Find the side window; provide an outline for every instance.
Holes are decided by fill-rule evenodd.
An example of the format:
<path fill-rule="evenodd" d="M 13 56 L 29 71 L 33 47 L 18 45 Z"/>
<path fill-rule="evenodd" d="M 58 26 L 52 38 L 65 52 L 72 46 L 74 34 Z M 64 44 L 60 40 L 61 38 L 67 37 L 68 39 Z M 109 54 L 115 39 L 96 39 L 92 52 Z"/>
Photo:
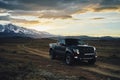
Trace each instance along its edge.
<path fill-rule="evenodd" d="M 61 41 L 62 40 L 58 40 L 58 45 L 60 45 Z"/>
<path fill-rule="evenodd" d="M 65 44 L 65 40 L 61 40 L 63 39 L 59 40 L 58 41 L 59 46 L 61 43 L 64 44 Z"/>

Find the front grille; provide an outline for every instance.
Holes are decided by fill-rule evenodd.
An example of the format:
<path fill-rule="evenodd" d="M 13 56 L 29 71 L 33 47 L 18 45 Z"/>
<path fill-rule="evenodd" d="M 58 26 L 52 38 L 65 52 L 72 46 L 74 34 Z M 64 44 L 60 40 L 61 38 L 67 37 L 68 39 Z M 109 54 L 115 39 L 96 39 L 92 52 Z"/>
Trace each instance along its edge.
<path fill-rule="evenodd" d="M 93 58 L 95 56 L 93 55 L 85 55 L 82 57 L 87 58 Z"/>
<path fill-rule="evenodd" d="M 80 47 L 79 49 L 80 53 L 94 53 L 94 48 L 92 47 Z"/>

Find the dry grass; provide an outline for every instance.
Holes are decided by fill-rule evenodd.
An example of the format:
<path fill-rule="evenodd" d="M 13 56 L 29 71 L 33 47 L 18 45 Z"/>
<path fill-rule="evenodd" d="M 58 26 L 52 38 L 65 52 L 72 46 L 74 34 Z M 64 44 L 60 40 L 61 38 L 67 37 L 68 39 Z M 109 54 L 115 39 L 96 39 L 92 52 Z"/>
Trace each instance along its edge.
<path fill-rule="evenodd" d="M 119 75 L 120 71 L 118 66 L 120 66 L 119 62 L 120 60 L 120 51 L 119 47 L 120 45 L 119 41 L 86 41 L 89 45 L 93 45 L 93 46 L 97 47 L 98 59 L 96 66 L 91 66 L 93 67 L 86 65 L 82 65 L 81 67 L 77 66 L 78 67 L 72 67 L 66 66 L 63 62 L 59 61 L 51 61 L 48 57 L 48 59 L 43 56 L 38 56 L 28 51 L 27 50 L 29 48 L 23 49 L 19 47 L 23 45 L 30 48 L 32 48 L 33 52 L 40 53 L 40 54 L 42 53 L 38 51 L 48 52 L 49 46 L 49 45 L 47 44 L 56 42 L 55 40 L 47 39 L 38 39 L 34 40 L 22 40 L 22 42 L 18 41 L 16 43 L 14 39 L 14 42 L 2 43 L 0 46 L 0 80 L 57 80 L 61 79 L 66 80 L 64 79 L 73 80 L 98 80 L 102 79 L 105 80 L 109 78 L 109 77 L 104 76 L 106 75 L 106 72 L 105 75 L 101 75 L 102 74 L 104 74 L 104 73 L 100 71 L 104 71 L 110 72 L 108 74 L 112 75 L 112 73 L 117 74 Z M 115 79 L 117 80 L 117 78 L 114 78 L 114 77 L 110 79 Z M 96 72 L 96 68 L 98 71 L 97 75 Z M 82 70 L 81 70 L 83 66 L 84 69 Z M 99 75 L 99 70 L 100 72 L 101 74 L 100 73 Z M 51 75 L 52 77 L 49 76 Z M 85 69 L 85 71 L 83 70 Z M 71 71 L 72 69 L 72 73 Z M 85 76 L 86 75 L 88 76 Z M 67 76 L 69 77 L 66 77 Z M 75 77 L 76 76 L 78 77 Z"/>

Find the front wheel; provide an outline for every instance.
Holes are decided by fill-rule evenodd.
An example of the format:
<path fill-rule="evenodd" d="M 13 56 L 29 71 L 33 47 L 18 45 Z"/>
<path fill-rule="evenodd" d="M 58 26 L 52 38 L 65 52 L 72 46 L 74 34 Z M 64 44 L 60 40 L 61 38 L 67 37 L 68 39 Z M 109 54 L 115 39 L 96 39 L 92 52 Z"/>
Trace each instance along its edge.
<path fill-rule="evenodd" d="M 65 61 L 67 65 L 71 65 L 75 62 L 74 61 L 73 57 L 69 54 L 67 54 L 65 58 Z"/>
<path fill-rule="evenodd" d="M 56 57 L 56 56 L 53 50 L 50 50 L 50 57 L 51 59 L 55 59 Z"/>

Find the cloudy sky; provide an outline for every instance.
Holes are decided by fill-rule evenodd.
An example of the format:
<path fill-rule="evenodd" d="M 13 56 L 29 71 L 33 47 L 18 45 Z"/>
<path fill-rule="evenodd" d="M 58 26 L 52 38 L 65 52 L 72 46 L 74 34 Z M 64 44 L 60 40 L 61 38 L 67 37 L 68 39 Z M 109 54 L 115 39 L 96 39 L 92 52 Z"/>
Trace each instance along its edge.
<path fill-rule="evenodd" d="M 28 28 L 35 29 L 41 31 L 45 31 L 53 34 L 60 35 L 79 35 L 98 36 L 115 36 L 120 37 L 120 0 L 0 0 L 0 24 L 4 24 L 11 23 L 20 26 Z"/>

